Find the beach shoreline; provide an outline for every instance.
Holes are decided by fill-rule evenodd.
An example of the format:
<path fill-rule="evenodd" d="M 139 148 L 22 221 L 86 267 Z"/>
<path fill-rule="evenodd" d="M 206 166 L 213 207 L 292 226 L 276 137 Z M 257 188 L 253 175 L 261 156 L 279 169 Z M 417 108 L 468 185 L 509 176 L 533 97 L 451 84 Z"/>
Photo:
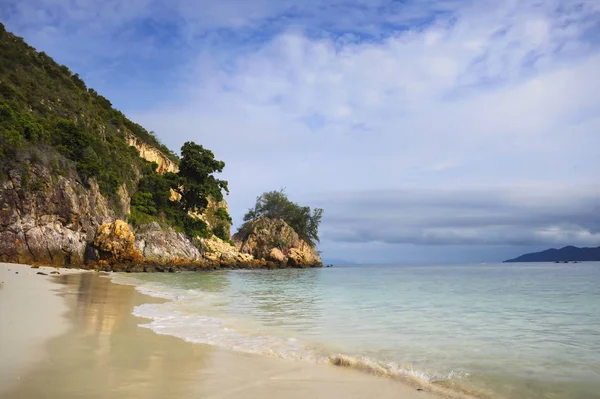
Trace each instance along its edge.
<path fill-rule="evenodd" d="M 132 316 L 133 307 L 146 303 L 159 303 L 165 301 L 140 294 L 131 286 L 117 285 L 95 273 L 84 273 L 71 269 L 42 268 L 36 269 L 24 265 L 2 264 L 0 268 L 0 281 L 4 281 L 0 293 L 0 305 L 10 310 L 10 323 L 1 323 L 2 342 L 11 342 L 11 357 L 3 356 L 0 396 L 7 398 L 33 398 L 104 397 L 111 395 L 122 397 L 287 398 L 342 396 L 349 398 L 374 398 L 429 399 L 439 397 L 399 382 L 345 368 L 272 358 L 265 356 L 235 352 L 202 344 L 190 343 L 175 337 L 157 334 L 139 326 L 148 320 Z M 38 270 L 46 273 L 46 269 L 59 271 L 59 276 L 37 275 Z M 25 334 L 28 330 L 37 332 L 33 335 Z M 19 339 L 23 344 L 13 345 Z"/>

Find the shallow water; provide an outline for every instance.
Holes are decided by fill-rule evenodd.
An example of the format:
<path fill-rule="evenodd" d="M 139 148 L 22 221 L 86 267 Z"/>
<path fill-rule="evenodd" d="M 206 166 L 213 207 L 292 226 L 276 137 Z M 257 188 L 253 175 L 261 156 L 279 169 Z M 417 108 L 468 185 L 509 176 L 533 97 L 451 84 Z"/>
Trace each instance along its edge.
<path fill-rule="evenodd" d="M 141 292 L 173 300 L 163 304 L 147 304 L 136 307 L 134 314 L 152 319 L 146 326 L 158 333 L 177 336 L 192 342 L 206 343 L 242 351 L 302 360 L 345 365 L 402 379 L 413 378 L 458 392 L 467 392 L 479 397 L 522 398 L 600 398 L 600 262 L 572 264 L 492 264 L 411 266 L 403 265 L 334 267 L 324 269 L 162 274 L 127 274 L 114 277 L 115 282 L 134 284 Z"/>

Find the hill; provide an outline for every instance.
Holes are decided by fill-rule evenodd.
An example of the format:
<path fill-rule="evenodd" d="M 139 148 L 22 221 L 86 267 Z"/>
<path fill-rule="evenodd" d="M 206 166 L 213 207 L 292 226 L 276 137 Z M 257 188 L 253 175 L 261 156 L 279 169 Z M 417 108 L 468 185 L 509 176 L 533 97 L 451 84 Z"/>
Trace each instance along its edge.
<path fill-rule="evenodd" d="M 507 262 L 539 262 L 572 261 L 600 261 L 600 247 L 592 248 L 580 248 L 573 246 L 567 246 L 560 249 L 549 249 L 541 252 L 525 254 L 516 258 L 504 261 Z"/>
<path fill-rule="evenodd" d="M 31 263 L 60 266 L 74 264 L 106 270 L 150 270 L 178 265 L 190 269 L 227 266 L 266 266 L 267 261 L 238 251 L 230 240 L 231 219 L 222 192 L 227 190 L 227 182 L 216 178 L 226 164 L 216 159 L 211 151 L 191 142 L 184 144 L 181 159 L 154 135 L 113 107 L 109 100 L 87 86 L 80 76 L 27 44 L 23 39 L 9 32 L 0 23 L 0 262 Z"/>

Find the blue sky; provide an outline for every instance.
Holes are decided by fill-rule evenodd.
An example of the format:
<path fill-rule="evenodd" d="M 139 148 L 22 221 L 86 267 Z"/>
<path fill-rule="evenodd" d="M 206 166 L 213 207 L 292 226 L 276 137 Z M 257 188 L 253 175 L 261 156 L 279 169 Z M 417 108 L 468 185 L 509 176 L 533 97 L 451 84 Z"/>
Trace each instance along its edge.
<path fill-rule="evenodd" d="M 334 0 L 245 0 L 197 1 L 117 0 L 4 0 L 0 5 L 0 18 L 10 30 L 72 69 L 131 118 L 153 131 L 174 150 L 190 139 L 206 146 L 227 163 L 224 177 L 230 181 L 229 207 L 236 222 L 262 191 L 285 187 L 292 200 L 325 208 L 320 249 L 326 258 L 341 258 L 359 262 L 495 261 L 528 251 L 570 245 L 600 246 L 600 73 L 600 2 L 593 0 L 450 1 Z"/>

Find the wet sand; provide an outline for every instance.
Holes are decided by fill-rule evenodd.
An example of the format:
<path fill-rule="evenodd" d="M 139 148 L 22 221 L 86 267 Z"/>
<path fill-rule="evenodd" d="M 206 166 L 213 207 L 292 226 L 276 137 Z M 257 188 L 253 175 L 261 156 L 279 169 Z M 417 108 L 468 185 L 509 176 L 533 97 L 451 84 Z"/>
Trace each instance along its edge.
<path fill-rule="evenodd" d="M 293 399 L 341 397 L 352 399 L 367 398 L 432 399 L 438 397 L 398 382 L 348 369 L 228 351 L 206 345 L 189 343 L 174 337 L 157 334 L 138 325 L 147 322 L 130 314 L 138 304 L 162 301 L 137 293 L 133 287 L 115 284 L 93 273 L 70 274 L 57 277 L 38 276 L 27 266 L 9 265 L 12 271 L 19 269 L 21 278 L 6 272 L 4 264 L 0 269 L 0 279 L 11 276 L 0 290 L 0 310 L 11 308 L 11 322 L 7 324 L 7 316 L 1 312 L 0 327 L 0 388 L 1 398 L 191 398 L 286 398 Z M 30 336 L 20 336 L 26 330 L 36 331 Z"/>
<path fill-rule="evenodd" d="M 48 340 L 66 332 L 69 326 L 62 316 L 68 311 L 67 303 L 55 292 L 61 287 L 56 284 L 57 276 L 49 274 L 54 271 L 63 274 L 77 273 L 78 271 L 67 269 L 48 267 L 33 269 L 28 266 L 0 263 L 0 398 L 8 390 L 20 383 L 20 379 L 30 365 L 46 354 L 46 344 Z M 45 272 L 46 276 L 36 274 Z"/>

